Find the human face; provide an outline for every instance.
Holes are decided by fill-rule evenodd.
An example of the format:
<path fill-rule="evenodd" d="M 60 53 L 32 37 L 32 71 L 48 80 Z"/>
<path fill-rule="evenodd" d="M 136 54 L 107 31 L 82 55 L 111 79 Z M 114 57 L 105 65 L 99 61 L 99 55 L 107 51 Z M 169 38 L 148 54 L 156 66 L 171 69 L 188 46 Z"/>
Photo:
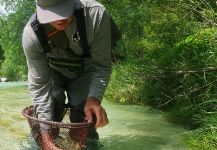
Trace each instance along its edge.
<path fill-rule="evenodd" d="M 69 25 L 72 21 L 73 17 L 74 16 L 71 16 L 67 18 L 62 20 L 58 20 L 53 22 L 50 22 L 49 24 L 58 30 L 65 30 Z"/>

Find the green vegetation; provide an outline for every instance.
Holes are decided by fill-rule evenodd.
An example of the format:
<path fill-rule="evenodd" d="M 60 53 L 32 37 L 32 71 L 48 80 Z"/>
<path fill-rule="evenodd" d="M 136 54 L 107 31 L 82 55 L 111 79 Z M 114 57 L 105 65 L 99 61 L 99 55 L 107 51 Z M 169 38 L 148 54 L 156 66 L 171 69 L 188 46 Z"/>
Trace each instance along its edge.
<path fill-rule="evenodd" d="M 180 123 L 193 130 L 186 135 L 186 142 L 194 149 L 216 149 L 217 145 L 217 82 L 216 78 L 217 68 L 217 9 L 215 1 L 201 0 L 179 0 L 175 1 L 171 0 L 124 0 L 120 1 L 110 0 L 100 0 L 108 9 L 122 30 L 123 38 L 117 46 L 116 51 L 120 56 L 124 56 L 125 59 L 114 64 L 112 78 L 106 94 L 107 99 L 124 104 L 129 103 L 145 104 L 169 112 L 170 112 L 172 121 Z M 26 75 L 26 67 L 21 45 L 21 40 L 22 30 L 29 17 L 32 13 L 34 9 L 33 1 L 21 0 L 14 0 L 12 1 L 3 1 L 4 4 L 14 4 L 7 7 L 14 12 L 7 15 L 1 15 L 0 20 L 0 34 L 0 44 L 4 53 L 3 57 L 0 57 L 3 62 L 1 66 L 1 74 L 16 79 L 20 79 Z"/>
<path fill-rule="evenodd" d="M 133 1 L 111 2 L 106 4 L 111 6 L 115 16 L 117 15 L 117 21 L 123 30 L 124 38 L 120 43 L 121 55 L 125 51 L 127 59 L 114 65 L 112 78 L 106 94 L 107 99 L 125 104 L 126 103 L 140 103 L 169 112 L 172 121 L 179 123 L 193 130 L 185 135 L 186 141 L 192 149 L 216 149 L 217 145 L 217 96 L 216 91 L 217 83 L 216 76 L 217 70 L 216 66 L 217 60 L 217 43 L 216 4 L 204 0 L 190 1 L 158 1 L 146 1 L 141 2 Z M 118 18 L 118 14 L 125 15 L 121 17 L 125 22 Z M 122 11 L 127 8 L 129 11 Z M 115 10 L 116 7 L 120 7 L 119 9 Z M 131 8 L 126 6 L 132 6 Z"/>
<path fill-rule="evenodd" d="M 0 17 L 0 27 L 1 25 L 0 32 L 1 33 L 0 40 L 0 45 L 1 45 L 4 52 L 4 60 L 1 67 L 0 74 L 12 80 L 16 80 L 25 78 L 27 71 L 26 72 L 27 69 L 25 63 L 26 62 L 22 48 L 22 44 L 21 42 L 23 29 L 28 19 L 31 15 L 34 9 L 33 0 L 29 1 L 30 0 L 14 0 L 12 1 L 2 1 L 1 3 L 5 5 L 9 13 L 7 14 L 2 14 Z"/>

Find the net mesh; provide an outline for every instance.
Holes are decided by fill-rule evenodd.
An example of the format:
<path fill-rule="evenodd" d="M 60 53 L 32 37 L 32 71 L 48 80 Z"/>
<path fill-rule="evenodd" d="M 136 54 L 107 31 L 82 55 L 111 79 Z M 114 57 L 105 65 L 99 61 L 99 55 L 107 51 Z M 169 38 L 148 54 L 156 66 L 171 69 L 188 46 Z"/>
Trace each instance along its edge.
<path fill-rule="evenodd" d="M 35 111 L 32 105 L 22 110 L 22 115 L 26 117 L 28 121 L 31 131 L 31 133 L 36 142 L 41 149 L 46 150 L 71 150 L 69 149 L 76 150 L 80 150 L 85 148 L 85 144 L 88 132 L 93 128 L 93 124 L 85 122 L 81 123 L 70 123 L 56 122 L 50 121 L 40 120 L 35 117 L 34 118 Z M 49 134 L 51 135 L 51 143 L 49 142 L 43 142 L 47 140 L 42 140 L 42 135 L 40 127 L 40 126 L 44 125 L 49 126 L 51 130 L 50 130 Z"/>

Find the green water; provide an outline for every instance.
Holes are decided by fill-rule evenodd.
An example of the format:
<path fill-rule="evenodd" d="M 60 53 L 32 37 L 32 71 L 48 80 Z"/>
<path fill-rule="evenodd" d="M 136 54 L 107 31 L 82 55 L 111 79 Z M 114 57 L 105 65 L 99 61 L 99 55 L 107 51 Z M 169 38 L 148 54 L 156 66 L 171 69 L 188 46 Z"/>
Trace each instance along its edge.
<path fill-rule="evenodd" d="M 184 132 L 186 132 L 182 127 L 169 123 L 166 119 L 164 114 L 158 111 L 152 110 L 147 107 L 145 107 L 134 105 L 120 105 L 114 104 L 104 101 L 102 105 L 106 108 L 110 122 L 110 124 L 103 128 L 98 129 L 100 136 L 100 150 L 169 150 L 188 150 L 187 146 L 182 142 L 180 135 Z M 23 108 L 32 104 L 29 96 L 25 82 L 17 82 L 15 83 L 0 83 L 0 142 L 0 150 L 36 150 L 38 149 L 33 140 L 30 136 L 30 132 L 28 124 L 24 117 L 20 113 Z"/>

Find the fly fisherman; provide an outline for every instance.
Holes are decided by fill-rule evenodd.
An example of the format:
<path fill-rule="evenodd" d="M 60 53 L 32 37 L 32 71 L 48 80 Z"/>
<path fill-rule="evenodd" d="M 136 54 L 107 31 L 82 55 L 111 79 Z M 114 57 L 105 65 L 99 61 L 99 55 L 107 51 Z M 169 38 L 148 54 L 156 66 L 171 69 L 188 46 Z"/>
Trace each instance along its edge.
<path fill-rule="evenodd" d="M 84 117 L 89 122 L 93 122 L 95 115 L 96 117 L 96 121 L 95 128 L 106 126 L 109 122 L 105 110 L 101 105 L 101 101 L 109 81 L 111 73 L 111 35 L 110 16 L 102 4 L 94 0 L 36 0 L 36 15 L 33 15 L 25 27 L 23 33 L 22 43 L 28 66 L 28 73 L 29 91 L 31 95 L 37 118 L 42 120 L 55 121 L 61 122 L 63 118 L 66 105 L 65 102 L 67 96 L 68 102 L 67 104 L 70 108 L 70 122 L 82 122 Z M 49 150 L 49 145 L 52 146 L 50 131 L 50 127 L 42 124 L 40 126 L 42 134 L 42 147 L 44 143 L 49 143 L 46 148 L 44 147 L 43 149 Z M 88 136 L 95 139 L 99 138 L 95 129 L 90 132 Z M 79 10 L 83 10 L 81 14 L 78 13 Z"/>

